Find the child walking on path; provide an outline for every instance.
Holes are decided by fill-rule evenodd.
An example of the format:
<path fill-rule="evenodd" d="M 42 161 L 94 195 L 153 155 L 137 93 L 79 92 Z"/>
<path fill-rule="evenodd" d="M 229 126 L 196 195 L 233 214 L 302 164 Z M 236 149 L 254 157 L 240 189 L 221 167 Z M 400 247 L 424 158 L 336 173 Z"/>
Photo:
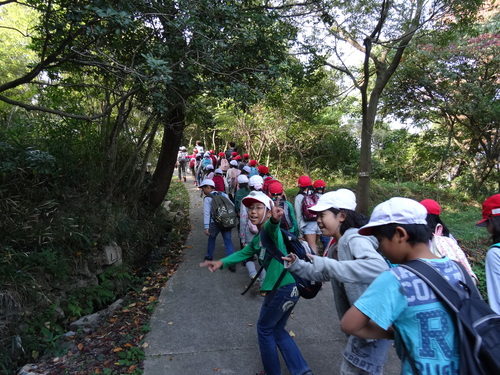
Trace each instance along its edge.
<path fill-rule="evenodd" d="M 299 232 L 299 237 L 303 238 L 309 245 L 312 250 L 317 254 L 317 242 L 321 234 L 321 232 L 316 222 L 316 216 L 309 212 L 308 207 L 314 205 L 318 200 L 318 196 L 315 194 L 312 181 L 308 176 L 301 176 L 298 181 L 299 192 L 295 198 L 294 205 Z"/>
<path fill-rule="evenodd" d="M 412 366 L 416 367 L 423 374 L 430 375 L 459 373 L 459 351 L 458 335 L 455 328 L 454 318 L 425 282 L 413 273 L 402 267 L 394 267 L 380 275 L 346 313 L 341 322 L 343 332 L 365 338 L 395 338 L 396 350 L 403 362 L 402 374 L 414 374 Z M 379 240 L 379 249 L 392 264 L 401 264 L 413 260 L 420 259 L 436 269 L 440 273 L 456 288 L 460 288 L 460 281 L 464 280 L 459 266 L 447 257 L 439 258 L 430 251 L 428 243 L 429 231 L 426 221 L 427 212 L 424 206 L 412 199 L 396 197 L 382 203 L 375 207 L 369 222 L 358 231 L 363 235 L 373 235 Z"/>
<path fill-rule="evenodd" d="M 486 263 L 485 267 L 486 271 L 486 279 L 488 299 L 491 308 L 498 314 L 500 314 L 500 194 L 496 194 L 485 200 L 482 205 L 482 219 L 475 225 L 482 227 L 486 227 L 488 231 L 492 236 L 492 244 L 489 249 L 486 256 Z"/>
<path fill-rule="evenodd" d="M 278 348 L 291 375 L 313 375 L 313 374 L 294 341 L 285 327 L 291 313 L 299 298 L 298 291 L 293 276 L 287 272 L 273 296 L 268 293 L 264 299 L 257 324 L 258 342 L 262 361 L 265 371 L 257 374 L 268 375 L 282 375 L 278 350 Z M 283 214 L 283 209 L 273 204 L 270 198 L 262 192 L 253 191 L 241 202 L 247 207 L 249 214 L 249 220 L 261 230 L 265 230 L 271 239 L 283 253 L 288 254 L 279 226 L 280 221 Z M 283 270 L 283 265 L 276 259 L 265 257 L 265 251 L 261 251 L 260 236 L 256 235 L 245 248 L 229 256 L 217 261 L 206 261 L 200 264 L 201 267 L 207 267 L 211 272 L 234 265 L 256 254 L 264 264 L 267 273 L 262 286 L 262 290 L 271 291 Z"/>
<path fill-rule="evenodd" d="M 221 229 L 211 216 L 212 200 L 213 194 L 221 194 L 227 198 L 227 194 L 215 191 L 215 185 L 212 179 L 204 179 L 198 188 L 201 188 L 205 196 L 203 204 L 204 210 L 204 227 L 205 233 L 208 237 L 207 252 L 205 256 L 205 260 L 212 260 L 214 255 L 216 238 L 219 232 L 222 234 L 226 255 L 230 255 L 234 253 L 234 249 L 231 237 L 231 229 Z M 230 271 L 235 272 L 235 265 L 228 267 Z"/>
<path fill-rule="evenodd" d="M 306 279 L 317 281 L 331 281 L 337 313 L 340 319 L 379 274 L 388 268 L 388 264 L 377 251 L 378 243 L 374 237 L 362 236 L 358 234 L 358 229 L 366 223 L 367 219 L 362 215 L 354 211 L 356 207 L 355 193 L 347 189 L 340 189 L 322 195 L 315 206 L 309 208 L 318 214 L 317 221 L 322 233 L 330 237 L 334 237 L 336 241 L 332 248 L 327 249 L 329 257 L 311 256 L 312 263 L 297 259 L 293 253 L 284 258 L 288 270 Z M 340 371 L 341 375 L 381 374 L 392 342 L 388 340 L 368 340 L 350 336 L 344 351 Z"/>

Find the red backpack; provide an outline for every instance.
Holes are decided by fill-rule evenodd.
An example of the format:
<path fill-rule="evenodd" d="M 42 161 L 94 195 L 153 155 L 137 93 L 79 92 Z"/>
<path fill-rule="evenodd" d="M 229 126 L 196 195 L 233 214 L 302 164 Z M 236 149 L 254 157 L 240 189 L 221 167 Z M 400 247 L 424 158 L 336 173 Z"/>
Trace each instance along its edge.
<path fill-rule="evenodd" d="M 223 177 L 219 175 L 215 175 L 212 179 L 215 185 L 215 190 L 221 192 L 225 192 L 224 179 Z"/>

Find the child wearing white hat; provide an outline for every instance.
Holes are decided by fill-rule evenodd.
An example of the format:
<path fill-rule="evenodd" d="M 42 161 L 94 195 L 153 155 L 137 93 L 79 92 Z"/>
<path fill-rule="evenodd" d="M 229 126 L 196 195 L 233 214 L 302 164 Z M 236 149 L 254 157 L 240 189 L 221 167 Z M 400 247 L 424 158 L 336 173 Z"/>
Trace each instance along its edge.
<path fill-rule="evenodd" d="M 341 329 L 348 334 L 366 338 L 391 338 L 395 336 L 395 343 L 402 358 L 402 374 L 414 374 L 416 368 L 423 369 L 422 373 L 428 374 L 459 373 L 460 359 L 458 338 L 454 321 L 454 317 L 427 284 L 414 273 L 403 267 L 397 266 L 381 274 L 372 283 L 364 293 L 345 314 L 341 322 Z M 439 258 L 430 251 L 428 240 L 430 231 L 426 223 L 427 209 L 418 202 L 407 198 L 395 197 L 376 206 L 368 224 L 359 229 L 359 234 L 367 236 L 373 235 L 378 239 L 380 252 L 393 264 L 402 264 L 412 260 L 419 260 L 434 268 L 455 287 L 459 288 L 464 276 L 458 265 L 446 257 Z"/>
<path fill-rule="evenodd" d="M 312 375 L 313 374 L 290 334 L 285 328 L 286 323 L 298 300 L 299 296 L 295 280 L 290 273 L 286 273 L 274 295 L 267 294 L 263 302 L 257 324 L 258 342 L 264 370 L 263 374 L 282 374 L 278 350 L 280 351 L 291 375 Z M 280 221 L 283 214 L 283 209 L 273 203 L 267 195 L 258 191 L 253 191 L 243 199 L 242 203 L 248 208 L 249 220 L 261 230 L 265 231 L 277 246 L 284 254 L 288 254 L 280 228 Z M 245 248 L 229 256 L 217 261 L 206 261 L 199 266 L 206 267 L 212 272 L 238 263 L 245 260 L 254 255 L 264 258 L 266 252 L 261 249 L 260 236 L 256 235 Z M 283 264 L 271 257 L 270 261 L 264 263 L 267 273 L 262 286 L 262 290 L 271 291 L 278 280 L 283 270 Z"/>
<path fill-rule="evenodd" d="M 203 201 L 204 225 L 204 229 L 205 233 L 208 237 L 207 252 L 204 259 L 207 260 L 212 260 L 214 255 L 216 238 L 219 233 L 222 235 L 226 254 L 226 255 L 234 254 L 234 248 L 231 236 L 231 229 L 220 228 L 213 219 L 211 214 L 212 204 L 212 198 L 214 194 L 220 194 L 227 198 L 227 195 L 223 192 L 217 192 L 215 188 L 215 182 L 211 179 L 204 179 L 199 186 L 205 196 Z M 235 272 L 235 266 L 229 267 L 230 271 Z"/>
<path fill-rule="evenodd" d="M 368 221 L 365 217 L 355 211 L 356 205 L 356 199 L 354 193 L 347 189 L 341 189 L 323 194 L 315 205 L 308 209 L 317 214 L 317 223 L 323 235 L 335 238 L 326 250 L 327 257 L 311 256 L 312 263 L 298 259 L 292 254 L 284 258 L 288 262 L 286 266 L 288 270 L 306 279 L 317 281 L 331 281 L 335 303 L 339 319 L 343 317 L 345 313 L 362 294 L 379 274 L 388 268 L 388 264 L 377 251 L 378 244 L 375 238 L 360 235 L 357 230 Z M 387 359 L 387 354 L 392 342 L 388 340 L 366 340 L 354 336 L 350 336 L 343 354 L 340 370 L 340 374 L 382 374 L 384 365 Z"/>

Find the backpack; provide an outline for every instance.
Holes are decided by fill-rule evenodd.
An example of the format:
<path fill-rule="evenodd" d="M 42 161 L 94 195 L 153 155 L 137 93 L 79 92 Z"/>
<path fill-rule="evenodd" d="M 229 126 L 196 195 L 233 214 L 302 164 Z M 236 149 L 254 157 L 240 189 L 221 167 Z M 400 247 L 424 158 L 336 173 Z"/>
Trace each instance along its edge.
<path fill-rule="evenodd" d="M 399 266 L 408 269 L 424 281 L 434 292 L 439 299 L 448 307 L 450 312 L 455 315 L 460 348 L 460 360 L 459 371 L 460 375 L 472 374 L 477 375 L 500 374 L 500 315 L 496 314 L 482 298 L 473 281 L 465 269 L 459 262 L 455 262 L 461 270 L 464 282 L 460 282 L 462 290 L 455 288 L 437 271 L 431 266 L 420 260 L 414 260 Z M 414 373 L 419 374 L 413 361 L 409 356 Z"/>
<path fill-rule="evenodd" d="M 280 228 L 286 248 L 289 253 L 294 253 L 298 258 L 308 262 L 312 262 L 306 254 L 315 254 L 306 242 L 298 239 L 298 237 Z M 263 264 L 268 265 L 273 258 L 283 264 L 285 263 L 281 257 L 286 256 L 274 243 L 263 228 L 260 232 L 260 238 L 262 246 L 266 249 L 266 254 Z M 306 299 L 310 299 L 314 298 L 322 287 L 322 282 L 307 280 L 292 273 L 300 296 Z M 273 297 L 281 282 L 288 271 L 284 268 L 270 293 L 270 298 Z M 243 295 L 247 292 L 261 273 L 264 266 L 261 266 L 256 276 L 255 276 L 242 294 Z"/>
<path fill-rule="evenodd" d="M 224 192 L 225 190 L 224 178 L 223 177 L 219 175 L 215 175 L 212 180 L 214 181 L 215 186 L 215 190 L 220 192 Z"/>
<path fill-rule="evenodd" d="M 238 216 L 234 206 L 230 200 L 221 194 L 217 193 L 213 193 L 207 196 L 212 198 L 211 212 L 211 216 L 216 224 L 223 229 L 230 229 L 237 226 L 238 222 Z"/>
<path fill-rule="evenodd" d="M 227 172 L 227 170 L 228 170 L 230 166 L 228 160 L 224 158 L 223 157 L 220 161 L 220 169 L 225 172 Z"/>
<path fill-rule="evenodd" d="M 304 194 L 304 195 L 301 206 L 302 215 L 304 219 L 304 221 L 315 221 L 318 215 L 314 213 L 309 211 L 309 208 L 317 204 L 319 197 L 317 194 L 313 193 L 308 193 L 310 194 Z"/>
<path fill-rule="evenodd" d="M 190 163 L 189 161 L 189 166 L 190 168 L 194 168 L 196 164 L 196 160 L 195 158 L 191 158 Z"/>
<path fill-rule="evenodd" d="M 201 162 L 201 167 L 204 171 L 205 170 L 207 166 L 212 164 L 212 160 L 209 158 L 203 158 Z"/>
<path fill-rule="evenodd" d="M 178 153 L 178 157 L 177 159 L 179 163 L 184 163 L 186 162 L 186 158 L 187 154 L 186 152 L 181 151 Z"/>

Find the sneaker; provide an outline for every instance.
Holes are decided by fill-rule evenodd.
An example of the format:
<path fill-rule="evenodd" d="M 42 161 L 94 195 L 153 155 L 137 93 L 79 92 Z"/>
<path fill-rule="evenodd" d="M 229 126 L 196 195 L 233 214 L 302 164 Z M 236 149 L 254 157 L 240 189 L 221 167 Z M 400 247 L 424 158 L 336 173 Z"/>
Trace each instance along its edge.
<path fill-rule="evenodd" d="M 236 266 L 234 265 L 232 265 L 227 268 L 232 272 L 236 272 Z"/>
<path fill-rule="evenodd" d="M 261 371 L 259 372 L 258 372 L 254 375 L 267 375 L 269 374 L 265 371 Z"/>
<path fill-rule="evenodd" d="M 187 180 L 185 176 L 183 178 L 184 182 L 188 181 Z"/>
<path fill-rule="evenodd" d="M 204 260 L 208 260 L 211 261 L 214 259 L 212 257 L 206 256 L 205 255 Z"/>

